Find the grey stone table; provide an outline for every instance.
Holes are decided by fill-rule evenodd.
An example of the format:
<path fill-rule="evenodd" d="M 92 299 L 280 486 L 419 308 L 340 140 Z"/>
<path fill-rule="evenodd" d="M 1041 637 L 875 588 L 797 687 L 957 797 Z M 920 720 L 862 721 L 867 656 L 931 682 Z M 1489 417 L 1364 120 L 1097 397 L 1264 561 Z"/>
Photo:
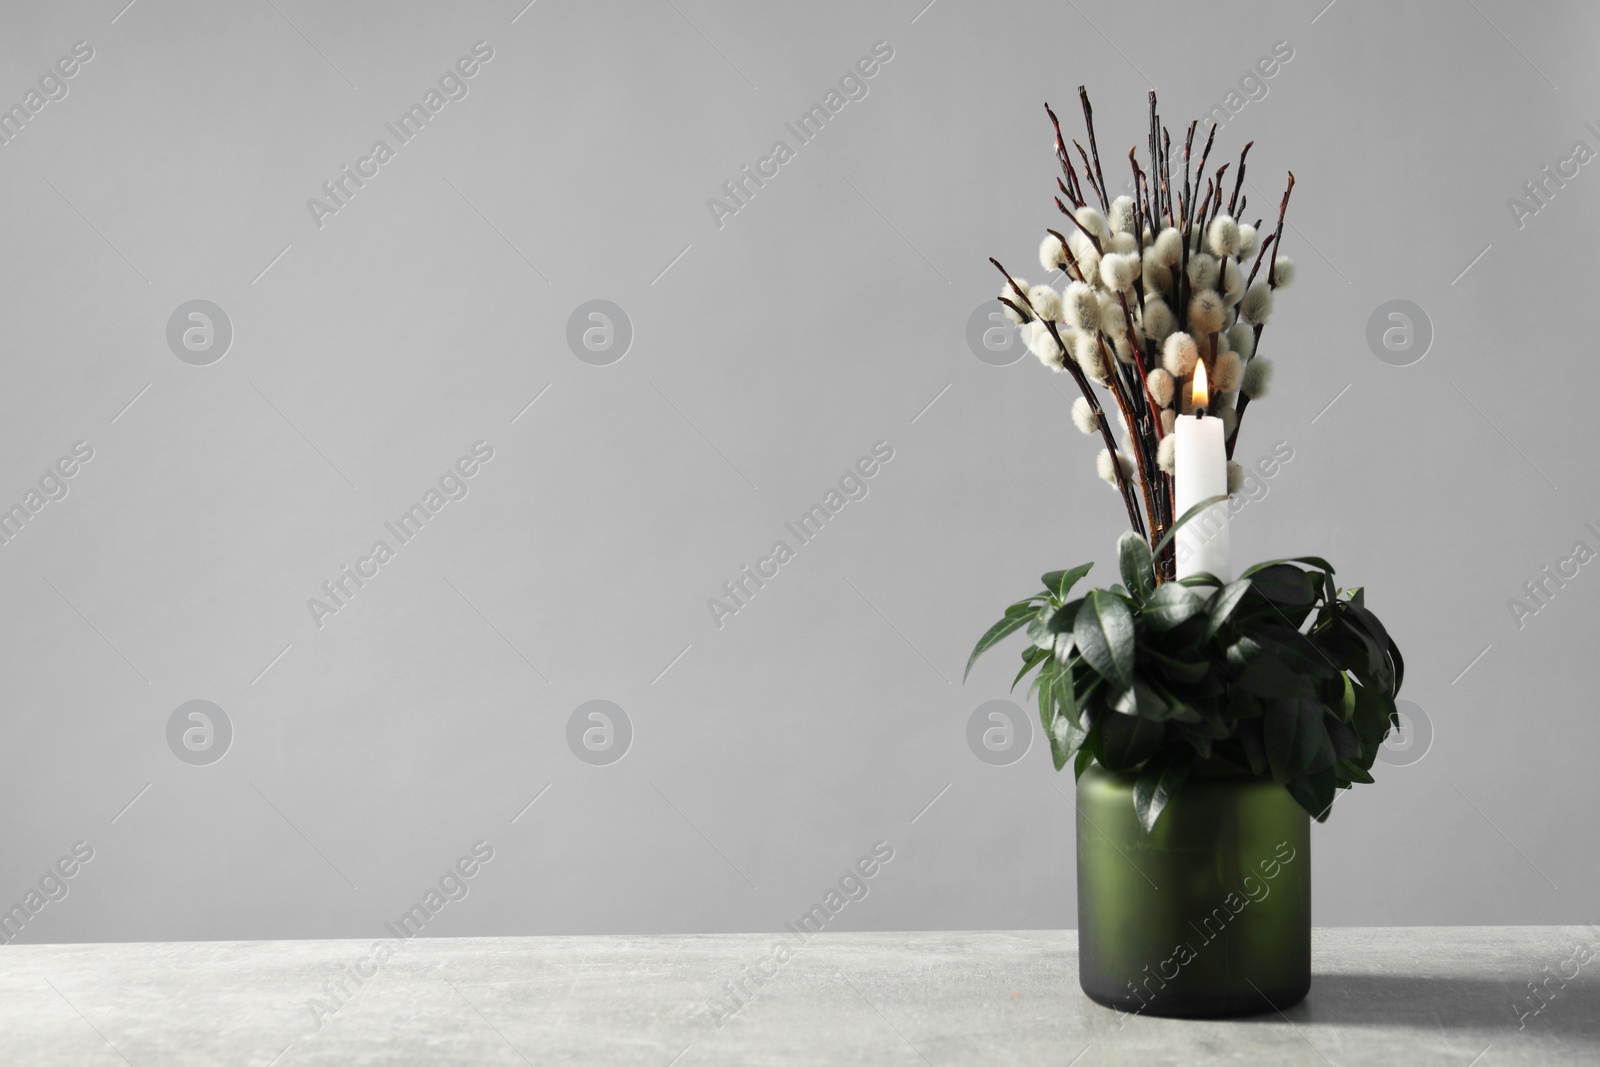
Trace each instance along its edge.
<path fill-rule="evenodd" d="M 0 1064 L 97 1065 L 515 1064 L 585 1063 L 688 1067 L 716 1064 L 1140 1064 L 1394 1064 L 1487 1067 L 1512 1064 L 1600 1064 L 1600 938 L 1593 927 L 1445 928 L 1318 929 L 1313 990 L 1301 1006 L 1242 1020 L 1194 1022 L 1120 1015 L 1088 1001 L 1077 988 L 1074 931 L 824 934 L 798 945 L 790 934 L 752 935 L 97 944 L 0 948 Z M 741 980 L 755 994 L 732 996 L 727 983 Z"/>

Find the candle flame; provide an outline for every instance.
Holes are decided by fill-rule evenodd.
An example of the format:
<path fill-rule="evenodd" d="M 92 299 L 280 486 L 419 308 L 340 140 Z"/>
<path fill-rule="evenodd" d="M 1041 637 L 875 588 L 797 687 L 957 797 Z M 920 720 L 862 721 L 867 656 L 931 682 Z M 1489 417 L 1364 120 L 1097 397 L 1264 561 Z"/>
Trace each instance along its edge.
<path fill-rule="evenodd" d="M 1196 360 L 1192 390 L 1192 409 L 1205 408 L 1208 404 L 1209 398 L 1205 364 L 1203 360 Z"/>

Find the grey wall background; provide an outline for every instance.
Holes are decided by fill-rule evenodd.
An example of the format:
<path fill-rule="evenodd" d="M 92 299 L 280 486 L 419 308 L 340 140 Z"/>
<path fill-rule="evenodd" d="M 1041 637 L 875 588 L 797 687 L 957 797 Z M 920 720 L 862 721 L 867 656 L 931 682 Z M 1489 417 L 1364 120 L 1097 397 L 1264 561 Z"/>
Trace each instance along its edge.
<path fill-rule="evenodd" d="M 15 503 L 78 440 L 95 455 L 0 553 L 5 741 L 0 897 L 18 901 L 76 840 L 95 853 L 19 941 L 370 936 L 380 933 L 480 838 L 496 853 L 428 934 L 767 930 L 799 915 L 878 840 L 896 853 L 838 929 L 1075 926 L 1071 778 L 1053 774 L 1041 744 L 1009 767 L 980 763 L 965 741 L 972 710 L 1007 693 L 1009 655 L 959 680 L 973 638 L 1044 570 L 1092 558 L 1107 566 L 1124 519 L 1067 416 L 1070 395 L 1034 361 L 988 366 L 967 347 L 967 318 L 997 290 L 990 253 L 1032 279 L 1054 179 L 1044 99 L 1070 115 L 1077 84 L 1091 87 L 1107 169 L 1143 136 L 1144 93 L 1153 83 L 1172 126 L 1216 103 L 1280 40 L 1294 55 L 1218 135 L 1221 156 L 1253 138 L 1249 216 L 1270 214 L 1289 167 L 1298 175 L 1284 247 L 1301 268 L 1262 344 L 1279 365 L 1274 395 L 1249 409 L 1240 458 L 1287 441 L 1295 454 L 1234 523 L 1235 559 L 1322 552 L 1369 595 L 1409 656 L 1405 695 L 1432 727 L 1424 759 L 1398 755 L 1315 831 L 1316 920 L 1322 924 L 1551 923 L 1594 919 L 1595 623 L 1600 581 L 1587 566 L 1519 629 L 1507 602 L 1600 524 L 1591 442 L 1599 379 L 1588 313 L 1600 180 L 1587 165 L 1520 227 L 1505 203 L 1581 140 L 1600 150 L 1595 13 L 1576 4 L 1420 3 L 1173 4 L 904 2 L 765 5 L 682 1 L 408 4 L 106 2 L 11 6 L 0 42 L 0 102 L 17 101 L 78 40 L 95 55 L 0 153 L 4 363 L 0 373 L 0 498 Z M 829 527 L 719 631 L 705 604 L 880 439 L 895 456 Z M 305 605 L 478 440 L 495 450 L 469 488 L 319 630 Z M 494 59 L 336 215 L 315 226 L 305 201 L 360 156 L 478 40 Z M 224 758 L 200 767 L 177 759 L 165 732 L 175 708 L 198 698 L 222 707 L 234 732 Z M 594 367 L 568 349 L 568 317 L 594 298 L 622 307 L 635 335 L 622 360 Z M 568 748 L 568 718 L 595 698 L 624 708 L 634 736 L 623 760 L 591 767 Z M 1368 317 L 1398 298 L 1420 305 L 1434 334 L 1425 359 L 1393 367 L 1368 348 Z M 223 359 L 195 367 L 168 348 L 168 316 L 195 298 L 219 305 L 234 331 Z M 785 130 L 880 40 L 894 56 L 810 145 Z M 719 229 L 705 201 L 781 138 L 797 156 Z"/>

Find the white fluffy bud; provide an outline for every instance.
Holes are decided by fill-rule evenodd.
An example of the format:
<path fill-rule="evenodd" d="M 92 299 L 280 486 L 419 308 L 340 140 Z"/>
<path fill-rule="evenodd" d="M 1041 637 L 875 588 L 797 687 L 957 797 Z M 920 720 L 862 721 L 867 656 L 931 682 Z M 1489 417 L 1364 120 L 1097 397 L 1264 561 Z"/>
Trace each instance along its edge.
<path fill-rule="evenodd" d="M 1100 282 L 1100 267 L 1101 255 L 1090 246 L 1083 252 L 1078 254 L 1077 263 L 1085 281 L 1089 284 L 1098 286 Z"/>
<path fill-rule="evenodd" d="M 1099 424 L 1092 405 L 1087 398 L 1081 396 L 1074 401 L 1071 411 L 1072 420 L 1077 429 L 1086 435 L 1092 435 L 1098 432 Z"/>
<path fill-rule="evenodd" d="M 1254 399 L 1265 396 L 1269 389 L 1273 368 L 1271 361 L 1263 358 L 1251 359 L 1246 366 L 1241 387 L 1242 394 Z"/>
<path fill-rule="evenodd" d="M 1168 292 L 1171 286 L 1172 276 L 1170 269 L 1157 263 L 1153 254 L 1145 257 L 1142 264 L 1143 283 L 1146 294 L 1164 294 Z"/>
<path fill-rule="evenodd" d="M 1131 477 L 1133 466 L 1132 460 L 1120 451 L 1114 454 L 1103 448 L 1097 457 L 1097 474 L 1115 488 L 1119 485 L 1119 472 L 1123 480 Z"/>
<path fill-rule="evenodd" d="M 1108 378 L 1108 372 L 1098 336 L 1091 333 L 1082 333 L 1077 336 L 1074 345 L 1074 358 L 1089 378 L 1099 384 L 1105 384 Z"/>
<path fill-rule="evenodd" d="M 1041 265 L 1046 271 L 1067 270 L 1066 252 L 1060 240 L 1051 234 L 1046 234 L 1040 245 L 1039 256 Z"/>
<path fill-rule="evenodd" d="M 1240 322 L 1229 329 L 1226 335 L 1228 347 L 1238 352 L 1242 359 L 1249 360 L 1254 352 L 1255 337 L 1253 328 L 1249 324 Z"/>
<path fill-rule="evenodd" d="M 1047 327 L 1041 321 L 1029 325 L 1034 327 L 1032 334 L 1027 338 L 1030 351 L 1046 366 L 1054 370 L 1064 370 L 1065 353 L 1059 346 Z"/>
<path fill-rule="evenodd" d="M 1101 259 L 1101 280 L 1108 289 L 1120 292 L 1130 289 L 1139 276 L 1140 260 L 1136 254 L 1113 253 L 1108 253 Z"/>
<path fill-rule="evenodd" d="M 1240 247 L 1240 229 L 1234 219 L 1224 214 L 1214 218 L 1207 230 L 1207 244 L 1213 254 L 1219 257 L 1231 257 L 1238 254 Z"/>
<path fill-rule="evenodd" d="M 1243 297 L 1245 276 L 1240 269 L 1238 261 L 1230 258 L 1226 260 L 1223 268 L 1221 280 L 1221 291 L 1225 301 L 1229 306 L 1238 304 Z"/>
<path fill-rule="evenodd" d="M 1170 474 L 1175 473 L 1176 435 L 1168 433 L 1160 441 L 1157 451 L 1157 464 L 1160 470 Z"/>
<path fill-rule="evenodd" d="M 1056 322 L 1061 320 L 1062 303 L 1059 294 L 1049 285 L 1035 285 L 1028 290 L 1029 301 L 1039 317 L 1047 321 Z"/>
<path fill-rule="evenodd" d="M 1182 237 L 1174 227 L 1167 227 L 1157 236 L 1152 247 L 1152 255 L 1159 263 L 1169 268 L 1178 263 L 1182 254 Z"/>
<path fill-rule="evenodd" d="M 1240 306 L 1241 317 L 1247 321 L 1256 324 L 1265 324 L 1273 311 L 1273 292 L 1266 282 L 1257 282 L 1249 288 Z"/>
<path fill-rule="evenodd" d="M 1292 284 L 1295 272 L 1294 262 L 1290 258 L 1279 256 L 1272 266 L 1272 273 L 1273 283 L 1276 288 L 1285 288 Z"/>
<path fill-rule="evenodd" d="M 1254 256 L 1257 251 L 1257 232 L 1254 226 L 1242 223 L 1239 227 L 1239 245 L 1238 256 L 1242 259 L 1247 259 Z"/>
<path fill-rule="evenodd" d="M 1001 289 L 999 296 L 1020 308 L 1026 313 L 1025 303 L 1008 282 Z M 1022 324 L 1028 320 L 1007 304 L 1002 304 L 1003 313 L 1014 323 Z M 1016 278 L 1017 286 L 1024 292 L 1028 292 L 1028 284 L 1024 279 Z"/>
<path fill-rule="evenodd" d="M 1187 376 L 1192 370 L 1198 357 L 1198 348 L 1193 338 L 1188 333 L 1176 332 L 1167 337 L 1163 345 L 1163 366 L 1169 374 L 1176 378 Z"/>
<path fill-rule="evenodd" d="M 1097 238 L 1103 238 L 1109 235 L 1109 229 L 1105 218 L 1098 209 L 1088 206 L 1080 207 L 1073 216 L 1083 229 Z"/>
<path fill-rule="evenodd" d="M 1112 233 L 1118 235 L 1125 234 L 1134 235 L 1134 202 L 1131 197 L 1124 195 L 1115 198 L 1110 205 L 1109 225 Z"/>
<path fill-rule="evenodd" d="M 1176 318 L 1169 305 L 1159 298 L 1147 298 L 1142 321 L 1145 335 L 1158 343 L 1164 343 L 1177 327 Z"/>
<path fill-rule="evenodd" d="M 1187 272 L 1192 289 L 1211 289 L 1217 286 L 1219 278 L 1219 264 L 1215 257 L 1203 252 L 1191 256 L 1188 263 Z"/>
<path fill-rule="evenodd" d="M 1062 319 L 1077 330 L 1094 331 L 1099 328 L 1101 317 L 1101 309 L 1098 296 L 1086 283 L 1075 281 L 1068 284 L 1063 295 Z"/>
<path fill-rule="evenodd" d="M 1191 329 L 1200 335 L 1209 335 L 1217 332 L 1223 327 L 1226 308 L 1220 296 L 1213 290 L 1206 289 L 1195 293 L 1190 302 L 1188 310 L 1188 319 Z"/>
<path fill-rule="evenodd" d="M 1127 321 L 1122 309 L 1122 305 L 1114 296 L 1107 294 L 1102 294 L 1100 298 L 1101 310 L 1101 327 L 1102 331 L 1116 338 L 1123 338 L 1127 332 Z"/>
<path fill-rule="evenodd" d="M 1236 352 L 1222 350 L 1216 357 L 1214 363 L 1214 389 L 1218 392 L 1227 393 L 1238 389 L 1245 365 Z"/>
<path fill-rule="evenodd" d="M 1150 371 L 1147 377 L 1147 388 L 1159 407 L 1166 408 L 1170 406 L 1175 392 L 1175 381 L 1172 375 L 1164 369 L 1159 367 Z"/>

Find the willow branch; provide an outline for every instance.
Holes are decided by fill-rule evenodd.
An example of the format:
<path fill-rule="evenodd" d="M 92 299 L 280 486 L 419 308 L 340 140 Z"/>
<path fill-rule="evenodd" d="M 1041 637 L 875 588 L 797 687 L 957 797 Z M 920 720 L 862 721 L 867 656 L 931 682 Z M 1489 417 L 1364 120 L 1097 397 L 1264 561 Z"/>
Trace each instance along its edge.
<path fill-rule="evenodd" d="M 1239 168 L 1236 174 L 1236 183 L 1229 202 L 1229 215 L 1238 218 L 1238 212 L 1242 210 L 1242 204 L 1238 204 L 1245 173 L 1247 155 L 1255 142 L 1251 141 L 1247 143 L 1241 153 L 1239 160 Z"/>
<path fill-rule="evenodd" d="M 1063 355 L 1063 365 L 1073 376 L 1083 395 L 1090 405 L 1110 457 L 1119 492 L 1123 498 L 1133 528 L 1146 537 L 1135 499 L 1117 457 L 1119 451 L 1107 419 L 1086 377 L 1071 355 L 1061 338 L 1055 323 L 1039 318 L 1027 296 L 1015 279 L 994 257 L 989 257 L 991 263 L 1000 271 L 1031 317 L 1043 322 Z"/>
<path fill-rule="evenodd" d="M 1094 173 L 1099 185 L 1102 203 L 1105 210 L 1109 211 L 1109 202 L 1104 177 L 1101 169 L 1096 140 L 1092 109 L 1085 85 L 1080 85 L 1078 90 L 1092 152 L 1094 165 Z"/>
<path fill-rule="evenodd" d="M 1289 171 L 1285 191 L 1281 201 L 1278 221 L 1274 232 L 1269 241 L 1272 252 L 1269 265 L 1268 286 L 1274 291 L 1277 287 L 1275 266 L 1288 203 L 1295 183 L 1294 174 Z M 1235 427 L 1227 442 L 1226 455 L 1232 457 L 1238 433 L 1242 425 L 1242 417 L 1247 405 L 1248 396 L 1241 392 L 1239 402 L 1236 407 Z M 1265 323 L 1257 323 L 1254 328 L 1254 343 L 1252 347 L 1252 360 L 1259 347 L 1259 341 Z M 1258 255 L 1257 262 L 1251 273 L 1252 281 L 1261 261 L 1261 255 Z M 1267 244 L 1263 244 L 1261 253 L 1265 254 Z"/>

